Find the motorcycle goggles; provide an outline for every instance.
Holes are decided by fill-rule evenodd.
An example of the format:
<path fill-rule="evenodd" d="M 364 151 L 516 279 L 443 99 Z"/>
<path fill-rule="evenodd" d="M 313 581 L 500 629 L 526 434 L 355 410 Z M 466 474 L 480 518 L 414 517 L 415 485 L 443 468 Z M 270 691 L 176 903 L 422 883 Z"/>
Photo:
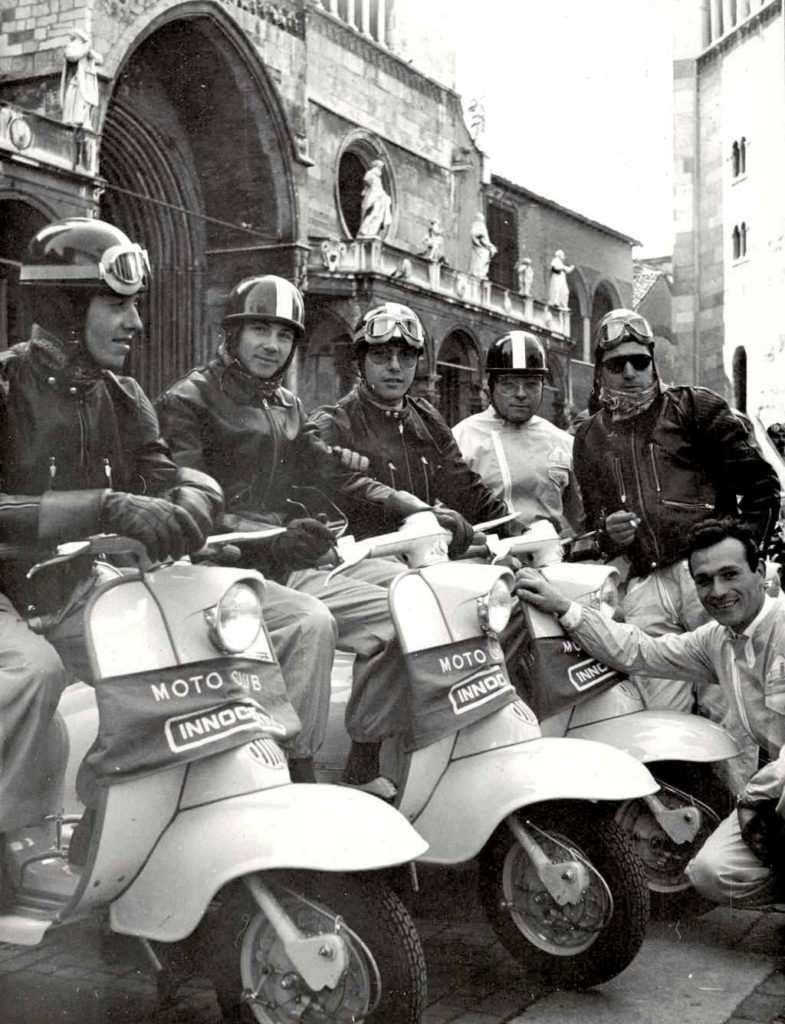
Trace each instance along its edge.
<path fill-rule="evenodd" d="M 418 318 L 409 317 L 397 317 L 387 313 L 381 313 L 364 322 L 355 334 L 355 342 L 364 340 L 371 344 L 383 342 L 389 340 L 394 334 L 396 327 L 399 327 L 402 337 L 410 340 L 417 348 L 421 348 L 425 342 L 424 330 Z"/>
<path fill-rule="evenodd" d="M 146 287 L 151 271 L 149 256 L 145 249 L 134 243 L 128 246 L 122 245 L 112 246 L 103 253 L 98 265 L 98 275 L 101 281 L 118 294 L 126 296 L 134 294 Z"/>
<path fill-rule="evenodd" d="M 602 367 L 614 374 L 622 374 L 628 362 L 636 372 L 642 372 L 649 368 L 653 362 L 651 354 L 630 354 L 611 357 L 602 362 Z"/>
<path fill-rule="evenodd" d="M 644 318 L 638 315 L 633 315 L 612 320 L 604 324 L 599 328 L 597 336 L 597 345 L 602 350 L 614 348 L 630 335 L 635 340 L 647 344 L 653 342 L 653 333 L 649 324 Z"/>

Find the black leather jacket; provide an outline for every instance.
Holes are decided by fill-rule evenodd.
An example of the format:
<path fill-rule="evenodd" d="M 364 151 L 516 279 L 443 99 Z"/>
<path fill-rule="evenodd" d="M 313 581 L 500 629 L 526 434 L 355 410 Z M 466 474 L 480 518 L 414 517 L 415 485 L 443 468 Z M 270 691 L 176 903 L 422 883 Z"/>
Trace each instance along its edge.
<path fill-rule="evenodd" d="M 40 330 L 35 337 L 0 354 L 0 542 L 43 547 L 101 532 L 101 504 L 107 488 L 164 497 L 170 489 L 183 484 L 204 486 L 218 494 L 214 481 L 182 473 L 173 462 L 160 432 L 153 406 L 135 379 L 70 363 L 59 343 Z M 31 595 L 23 580 L 24 570 L 35 558 L 18 563 L 0 562 L 0 586 L 13 600 L 26 604 Z"/>
<path fill-rule="evenodd" d="M 606 536 L 603 545 L 608 554 L 624 553 L 630 560 L 634 575 L 645 575 L 657 567 L 666 567 L 684 556 L 689 529 L 703 519 L 727 515 L 738 516 L 755 531 L 760 541 L 767 541 L 778 519 L 780 488 L 776 472 L 749 442 L 745 427 L 722 398 L 713 392 L 701 387 L 678 386 L 667 388 L 648 411 L 630 419 L 613 424 L 607 412 L 598 412 L 577 427 L 573 452 L 574 468 L 582 493 L 588 529 L 602 530 L 606 516 L 622 508 L 634 511 L 641 521 L 631 547 L 616 550 Z"/>
<path fill-rule="evenodd" d="M 290 502 L 304 500 L 295 488 L 313 486 L 334 494 L 342 505 L 348 498 L 362 506 L 377 506 L 397 524 L 401 517 L 423 506 L 417 499 L 360 474 L 342 471 L 313 424 L 309 424 L 301 402 L 289 391 L 256 379 L 224 353 L 203 367 L 195 369 L 174 383 L 157 401 L 162 432 L 178 465 L 200 469 L 216 478 L 224 488 L 226 509 L 223 522 L 225 530 L 247 528 L 260 520 L 281 525 L 304 514 L 302 510 Z"/>
<path fill-rule="evenodd" d="M 370 462 L 369 473 L 377 479 L 412 492 L 429 505 L 438 501 L 459 512 L 473 524 L 508 514 L 505 503 L 496 499 L 480 478 L 464 461 L 449 427 L 440 414 L 424 399 L 406 396 L 402 410 L 396 411 L 383 409 L 371 401 L 360 388 L 356 388 L 333 406 L 323 406 L 313 412 L 311 417 L 325 442 L 352 449 L 367 457 Z M 384 532 L 385 525 L 374 508 L 360 507 L 355 503 L 346 508 L 352 533 L 359 538 Z"/>

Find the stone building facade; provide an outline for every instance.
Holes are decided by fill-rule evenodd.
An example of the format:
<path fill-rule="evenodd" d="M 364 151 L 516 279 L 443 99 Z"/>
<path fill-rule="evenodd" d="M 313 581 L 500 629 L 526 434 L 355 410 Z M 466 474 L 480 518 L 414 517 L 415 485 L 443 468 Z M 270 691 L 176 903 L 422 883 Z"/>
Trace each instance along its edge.
<path fill-rule="evenodd" d="M 570 396 L 572 352 L 585 356 L 585 333 L 601 283 L 611 303 L 630 294 L 632 241 L 490 175 L 483 156 L 471 139 L 454 85 L 454 58 L 443 31 L 449 0 L 428 0 L 428 19 L 408 0 L 0 0 L 0 337 L 5 345 L 27 334 L 18 303 L 17 268 L 27 238 L 46 221 L 71 214 L 98 215 L 117 224 L 150 250 L 154 284 L 144 301 L 146 337 L 130 368 L 153 394 L 215 349 L 222 309 L 233 284 L 248 274 L 278 273 L 296 282 L 305 292 L 308 337 L 289 373 L 308 407 L 332 400 L 352 382 L 350 343 L 353 326 L 366 306 L 388 299 L 412 305 L 423 317 L 429 339 L 417 383 L 454 421 L 479 407 L 482 357 L 493 338 L 514 327 L 534 330 L 548 347 L 552 373 L 550 413 L 557 418 Z M 517 246 L 531 256 L 535 272 L 531 293 L 525 296 L 504 267 L 511 254 L 504 242 L 486 280 L 471 274 L 471 229 L 479 209 L 489 216 L 494 203 L 519 210 Z M 76 30 L 97 54 L 98 101 L 93 123 L 63 123 L 64 43 Z M 363 183 L 374 165 L 391 203 L 391 223 L 378 236 L 359 237 Z M 570 304 L 579 315 L 571 328 L 570 309 L 548 306 L 544 264 L 560 246 L 573 264 Z M 426 243 L 436 224 L 444 245 L 438 256 Z"/>
<path fill-rule="evenodd" d="M 695 0 L 680 5 L 674 68 L 674 157 L 675 221 L 673 322 L 682 378 L 715 389 L 737 406 L 761 417 L 766 423 L 784 418 L 785 390 L 780 369 L 785 358 L 785 329 L 780 298 L 785 280 L 785 201 L 781 181 L 785 165 L 785 27 L 781 0 Z"/>

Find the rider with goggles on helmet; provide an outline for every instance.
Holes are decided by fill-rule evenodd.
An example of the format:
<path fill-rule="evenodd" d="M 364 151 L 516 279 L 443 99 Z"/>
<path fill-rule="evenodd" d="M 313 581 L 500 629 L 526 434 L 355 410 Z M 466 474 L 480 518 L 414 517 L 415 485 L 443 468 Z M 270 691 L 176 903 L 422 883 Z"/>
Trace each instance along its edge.
<path fill-rule="evenodd" d="M 217 356 L 172 385 L 158 400 L 162 429 L 178 462 L 213 474 L 225 488 L 227 506 L 222 528 L 229 530 L 254 530 L 267 523 L 286 526 L 286 533 L 243 549 L 247 562 L 285 585 L 269 592 L 264 608 L 265 618 L 280 658 L 282 642 L 289 642 L 293 655 L 282 665 L 289 695 L 304 724 L 294 755 L 301 763 L 303 781 L 324 734 L 329 703 L 333 640 L 321 631 L 305 644 L 291 641 L 293 626 L 316 607 L 337 632 L 337 647 L 355 653 L 352 695 L 345 716 L 351 737 L 362 743 L 379 740 L 396 730 L 394 710 L 405 671 L 389 614 L 386 590 L 358 576 L 342 574 L 325 587 L 327 572 L 321 568 L 333 545 L 334 537 L 323 523 L 293 511 L 302 507 L 302 488 L 313 486 L 374 508 L 397 524 L 403 516 L 428 507 L 416 497 L 359 473 L 365 462 L 352 451 L 325 445 L 307 418 L 299 398 L 282 386 L 283 376 L 305 334 L 303 298 L 296 287 L 281 277 L 267 275 L 243 280 L 232 290 L 223 322 L 224 337 Z M 378 760 L 365 758 L 361 766 L 351 756 L 344 780 L 384 796 L 391 795 L 388 781 L 379 778 Z"/>
<path fill-rule="evenodd" d="M 425 334 L 421 321 L 409 307 L 390 301 L 366 311 L 354 332 L 354 350 L 361 382 L 335 405 L 322 407 L 311 415 L 326 442 L 346 446 L 369 458 L 370 476 L 413 493 L 432 507 L 439 522 L 453 533 L 450 555 L 462 554 L 475 536 L 470 523 L 496 518 L 508 512 L 503 502 L 495 498 L 476 474 L 466 464 L 443 417 L 425 400 L 408 394 L 414 381 L 419 358 L 425 351 Z M 345 507 L 353 535 L 360 537 L 383 533 L 391 527 L 382 510 L 354 502 Z"/>
<path fill-rule="evenodd" d="M 0 660 L 0 721 L 2 725 L 0 788 L 0 831 L 24 824 L 30 756 L 36 756 L 66 677 L 55 653 L 45 640 L 30 632 L 11 605 L 43 615 L 47 636 L 71 673 L 89 681 L 90 675 L 81 626 L 81 609 L 90 592 L 91 565 L 71 561 L 65 569 L 26 579 L 26 571 L 39 555 L 59 543 L 109 531 L 141 540 L 155 561 L 201 548 L 223 501 L 219 486 L 203 474 L 178 469 L 169 456 L 150 401 L 134 379 L 119 374 L 142 326 L 136 303 L 147 283 L 149 268 L 146 252 L 115 227 L 96 219 L 72 218 L 43 227 L 30 242 L 20 269 L 21 296 L 35 322 L 31 339 L 0 354 L 1 541 L 21 546 L 18 560 L 0 562 Z"/>
<path fill-rule="evenodd" d="M 607 555 L 625 555 L 632 567 L 623 607 L 625 619 L 653 635 L 689 630 L 706 619 L 684 560 L 688 531 L 701 520 L 722 516 L 741 517 L 761 546 L 768 540 L 779 513 L 779 482 L 772 468 L 750 444 L 744 426 L 721 397 L 708 389 L 683 385 L 666 387 L 658 377 L 652 328 L 646 319 L 629 309 L 616 309 L 603 316 L 595 335 L 595 372 L 590 407 L 594 414 L 577 427 L 573 454 L 589 528 L 598 530 Z M 693 694 L 690 682 L 647 679 L 641 686 L 649 707 L 693 710 Z"/>
<path fill-rule="evenodd" d="M 539 339 L 529 332 L 513 331 L 500 336 L 491 344 L 486 357 L 487 386 L 491 404 L 487 410 L 468 417 L 453 427 L 453 434 L 468 465 L 477 472 L 498 499 L 502 500 L 510 511 L 518 513 L 519 521 L 526 526 L 539 519 L 549 519 L 560 532 L 572 526 L 579 531 L 582 525 L 582 507 L 572 468 L 572 436 L 536 414 L 542 402 L 544 382 L 548 372 L 545 350 Z"/>

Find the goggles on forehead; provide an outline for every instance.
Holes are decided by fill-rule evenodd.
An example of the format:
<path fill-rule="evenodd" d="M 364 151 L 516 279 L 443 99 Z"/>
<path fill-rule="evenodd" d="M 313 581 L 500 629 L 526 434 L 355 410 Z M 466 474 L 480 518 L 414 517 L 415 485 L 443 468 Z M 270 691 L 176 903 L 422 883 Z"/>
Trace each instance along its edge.
<path fill-rule="evenodd" d="M 398 326 L 402 336 L 412 341 L 418 346 L 423 345 L 425 340 L 423 326 L 417 318 L 404 316 L 398 317 L 388 313 L 380 313 L 362 324 L 356 333 L 355 341 L 364 340 L 372 343 L 385 341 L 391 338 Z"/>
<path fill-rule="evenodd" d="M 631 335 L 634 339 L 647 343 L 653 341 L 653 333 L 649 324 L 642 316 L 636 315 L 612 320 L 604 324 L 599 328 L 597 336 L 597 344 L 602 349 L 612 348 L 621 343 L 627 335 Z"/>
<path fill-rule="evenodd" d="M 135 244 L 113 246 L 104 251 L 98 265 L 98 276 L 110 289 L 121 295 L 132 295 L 146 286 L 148 277 L 151 272 L 149 258 L 146 250 Z"/>

